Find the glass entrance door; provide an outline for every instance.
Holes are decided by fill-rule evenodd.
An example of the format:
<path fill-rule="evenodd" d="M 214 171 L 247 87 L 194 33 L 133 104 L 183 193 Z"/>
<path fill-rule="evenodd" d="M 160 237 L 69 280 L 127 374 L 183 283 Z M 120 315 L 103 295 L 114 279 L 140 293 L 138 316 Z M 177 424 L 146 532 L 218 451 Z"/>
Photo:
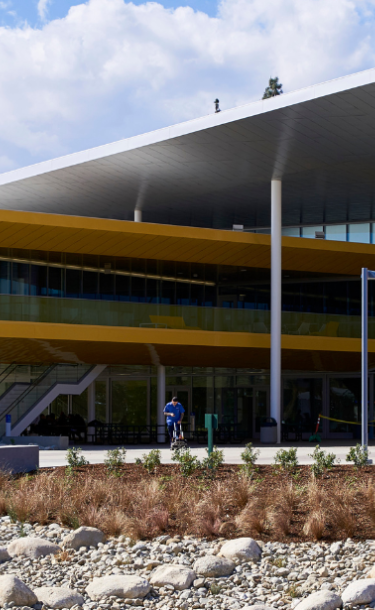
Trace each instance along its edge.
<path fill-rule="evenodd" d="M 185 410 L 184 420 L 186 424 L 190 415 L 191 408 L 190 393 L 190 386 L 166 386 L 166 403 L 170 402 L 175 395 Z"/>
<path fill-rule="evenodd" d="M 111 386 L 111 423 L 122 424 L 132 426 L 138 426 L 147 425 L 148 421 L 148 379 L 113 379 Z"/>
<path fill-rule="evenodd" d="M 227 434 L 232 438 L 242 437 L 251 438 L 253 429 L 253 388 L 222 388 L 222 402 L 221 423 Z"/>
<path fill-rule="evenodd" d="M 254 391 L 254 407 L 253 430 L 253 437 L 260 437 L 260 426 L 262 418 L 269 417 L 270 410 L 269 405 L 269 388 L 255 388 Z"/>

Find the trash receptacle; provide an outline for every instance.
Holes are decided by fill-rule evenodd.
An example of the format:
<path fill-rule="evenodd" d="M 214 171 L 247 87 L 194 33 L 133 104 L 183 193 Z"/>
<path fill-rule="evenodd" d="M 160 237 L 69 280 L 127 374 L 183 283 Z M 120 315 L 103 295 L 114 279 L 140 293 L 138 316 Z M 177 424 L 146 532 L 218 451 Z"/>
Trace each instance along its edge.
<path fill-rule="evenodd" d="M 277 443 L 277 421 L 273 418 L 265 418 L 261 421 L 260 434 L 260 443 Z"/>

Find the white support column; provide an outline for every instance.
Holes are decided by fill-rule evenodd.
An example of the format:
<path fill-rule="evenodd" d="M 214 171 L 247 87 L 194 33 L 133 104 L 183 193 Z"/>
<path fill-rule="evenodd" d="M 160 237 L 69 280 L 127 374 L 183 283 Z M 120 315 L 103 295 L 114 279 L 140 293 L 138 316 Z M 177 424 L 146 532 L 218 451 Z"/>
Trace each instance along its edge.
<path fill-rule="evenodd" d="M 135 209 L 134 212 L 134 222 L 142 222 L 142 210 L 140 209 Z"/>
<path fill-rule="evenodd" d="M 95 410 L 95 381 L 88 386 L 88 422 L 95 420 L 96 413 Z"/>
<path fill-rule="evenodd" d="M 157 423 L 158 427 L 157 430 L 157 438 L 158 442 L 165 442 L 165 417 L 163 412 L 165 405 L 166 388 L 165 377 L 165 366 L 158 364 L 157 367 Z"/>
<path fill-rule="evenodd" d="M 282 289 L 281 237 L 282 231 L 282 184 L 281 180 L 272 180 L 271 183 L 271 344 L 270 367 L 270 415 L 277 421 L 277 443 L 281 443 L 281 323 Z"/>

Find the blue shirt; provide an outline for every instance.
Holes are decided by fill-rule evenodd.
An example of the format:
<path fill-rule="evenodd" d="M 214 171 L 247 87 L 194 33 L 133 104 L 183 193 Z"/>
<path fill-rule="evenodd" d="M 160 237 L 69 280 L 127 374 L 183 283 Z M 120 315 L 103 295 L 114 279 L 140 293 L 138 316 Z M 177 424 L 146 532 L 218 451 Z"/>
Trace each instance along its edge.
<path fill-rule="evenodd" d="M 184 408 L 183 407 L 179 402 L 175 405 L 171 402 L 166 405 L 164 409 L 164 413 L 172 413 L 176 416 L 174 417 L 168 415 L 166 420 L 168 425 L 172 425 L 179 422 L 181 414 L 185 412 Z"/>

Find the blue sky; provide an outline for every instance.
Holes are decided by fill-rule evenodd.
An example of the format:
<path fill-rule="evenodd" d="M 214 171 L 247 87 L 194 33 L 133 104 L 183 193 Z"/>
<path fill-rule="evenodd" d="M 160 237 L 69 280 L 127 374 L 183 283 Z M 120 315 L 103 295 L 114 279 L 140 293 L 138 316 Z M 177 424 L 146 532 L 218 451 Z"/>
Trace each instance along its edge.
<path fill-rule="evenodd" d="M 218 96 L 222 110 L 260 99 L 270 76 L 279 76 L 285 92 L 375 66 L 375 0 L 192 0 L 188 4 L 175 0 L 152 2 L 116 0 L 0 0 L 0 172 L 125 138 L 214 112 L 213 100 Z"/>
<path fill-rule="evenodd" d="M 21 25 L 26 21 L 33 27 L 40 27 L 43 22 L 38 12 L 38 0 L 4 0 L 0 2 L 1 18 L 0 25 L 4 26 L 13 27 Z M 202 11 L 212 17 L 216 16 L 217 12 L 217 4 L 216 0 L 191 0 L 184 2 L 177 0 L 160 0 L 160 3 L 166 8 L 170 8 L 174 9 L 180 6 L 189 6 L 196 11 Z M 82 3 L 78 1 L 64 0 L 50 0 L 46 5 L 46 20 L 51 20 L 64 18 L 68 12 L 70 7 Z M 143 4 L 142 0 L 132 0 L 135 5 Z"/>

